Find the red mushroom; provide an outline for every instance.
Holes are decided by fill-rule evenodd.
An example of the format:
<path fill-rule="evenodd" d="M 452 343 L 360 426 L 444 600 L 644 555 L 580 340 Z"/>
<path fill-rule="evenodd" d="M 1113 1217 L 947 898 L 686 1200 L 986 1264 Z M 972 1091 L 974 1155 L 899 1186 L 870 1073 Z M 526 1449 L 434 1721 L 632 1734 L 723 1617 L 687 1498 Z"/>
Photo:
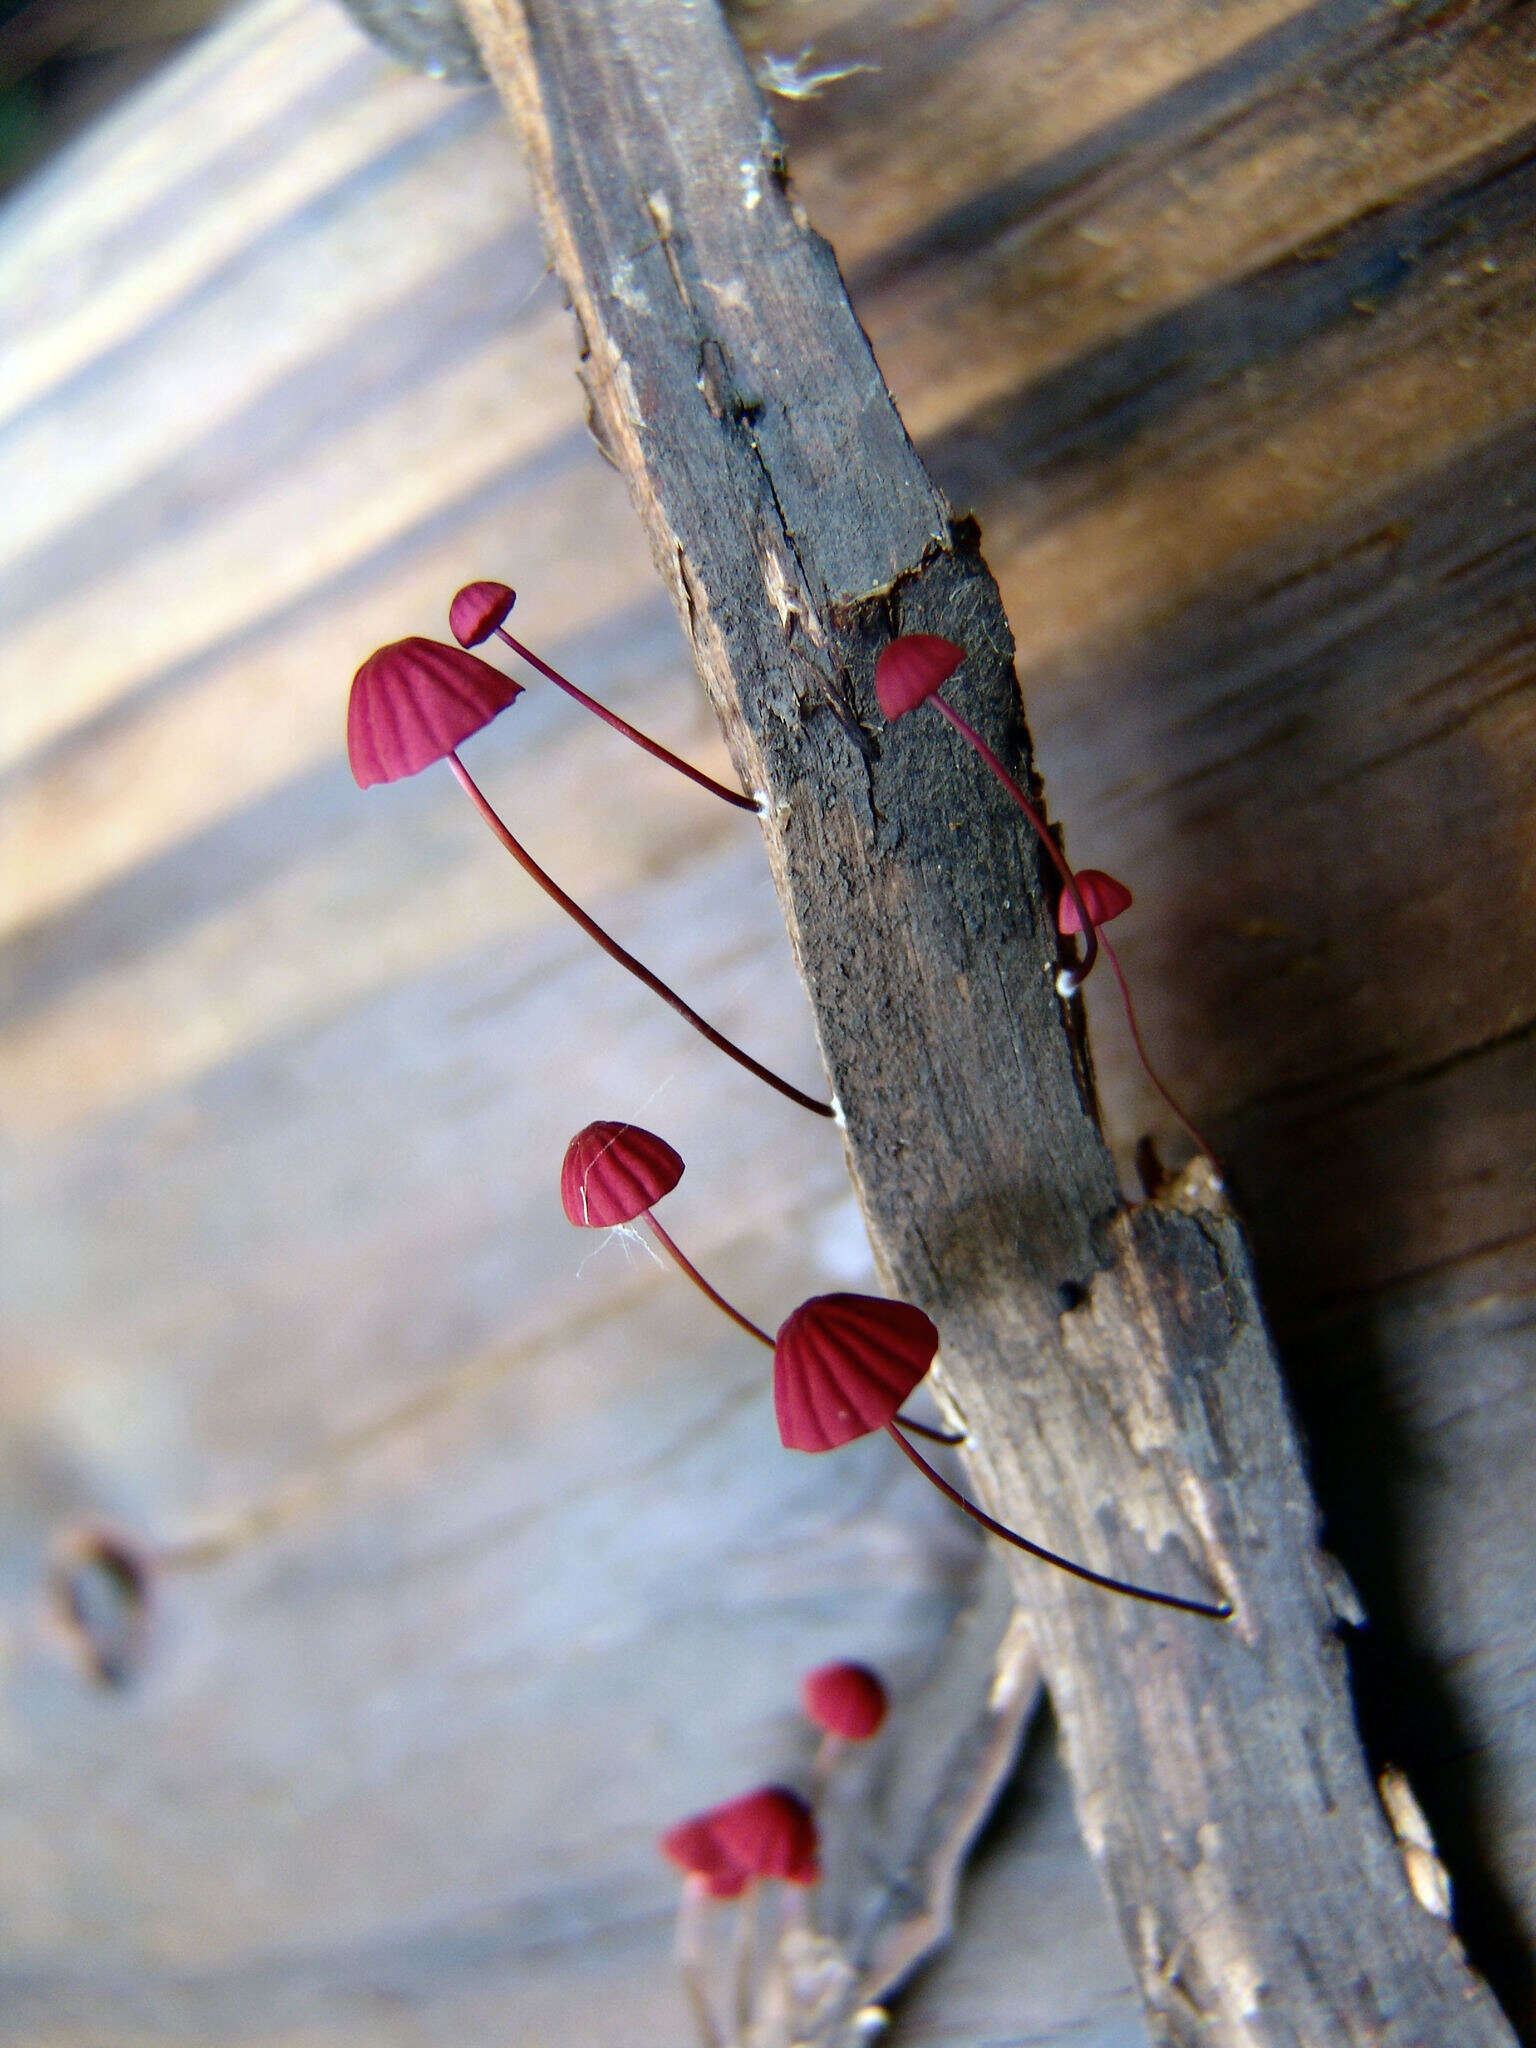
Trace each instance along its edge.
<path fill-rule="evenodd" d="M 737 1326 L 772 1351 L 775 1340 L 727 1301 L 700 1273 L 653 1214 L 653 1205 L 677 1186 L 685 1167 L 680 1155 L 658 1135 L 631 1124 L 599 1120 L 584 1127 L 568 1144 L 561 1168 L 561 1200 L 567 1219 L 579 1228 L 613 1228 L 644 1220 L 662 1247 L 696 1287 Z M 935 1441 L 953 1443 L 961 1439 L 902 1416 L 903 1425 Z"/>
<path fill-rule="evenodd" d="M 350 767 L 357 785 L 362 789 L 408 777 L 445 758 L 454 761 L 457 746 L 483 728 L 522 694 L 522 686 L 476 657 L 428 638 L 414 637 L 378 649 L 356 672 L 348 701 L 347 742 Z"/>
<path fill-rule="evenodd" d="M 906 1398 L 926 1375 L 939 1348 L 939 1332 L 924 1312 L 906 1303 L 851 1293 L 833 1293 L 808 1299 L 787 1318 L 775 1339 L 774 1401 L 780 1436 L 785 1447 L 813 1453 L 831 1450 L 890 1424 Z"/>
<path fill-rule="evenodd" d="M 883 1725 L 889 1709 L 886 1688 L 876 1672 L 859 1662 L 839 1661 L 819 1667 L 805 1675 L 801 1684 L 801 1702 L 806 1717 L 827 1736 L 858 1743 L 872 1739 Z"/>
<path fill-rule="evenodd" d="M 1162 1593 L 1102 1574 L 1065 1558 L 1018 1534 L 978 1508 L 940 1475 L 902 1434 L 898 1405 L 927 1372 L 938 1349 L 938 1332 L 926 1315 L 909 1304 L 838 1293 L 806 1301 L 783 1323 L 775 1343 L 775 1406 L 785 1447 L 819 1453 L 883 1428 L 930 1482 L 975 1522 L 1005 1542 L 1088 1583 L 1150 1603 L 1220 1619 L 1229 1618 L 1231 1607 Z"/>
<path fill-rule="evenodd" d="M 676 1933 L 677 1959 L 703 2048 L 724 2048 L 709 1989 L 708 1916 L 711 1903 L 738 1900 L 750 1885 L 749 1874 L 736 1863 L 714 1831 L 712 1814 L 693 1816 L 666 1831 L 659 1840 L 661 1851 L 683 1874 Z"/>
<path fill-rule="evenodd" d="M 450 629 L 459 645 L 467 649 L 478 646 L 500 628 L 516 603 L 516 593 L 510 586 L 491 580 L 478 580 L 461 587 L 450 602 L 449 615 Z"/>
<path fill-rule="evenodd" d="M 781 1785 L 769 1785 L 712 1810 L 708 1818 L 715 1837 L 727 1855 L 754 1880 L 773 1879 L 799 1886 L 814 1885 L 820 1876 L 816 1822 L 810 1806 L 800 1795 Z"/>
<path fill-rule="evenodd" d="M 1115 949 L 1100 929 L 1099 940 L 1119 988 L 1127 1023 L 1138 1059 L 1150 1083 L 1202 1153 L 1214 1163 L 1215 1156 L 1208 1143 L 1152 1065 L 1141 1032 L 1129 985 Z M 1078 871 L 1076 877 L 1083 905 L 1096 928 L 1123 914 L 1133 903 L 1132 892 L 1116 878 L 1101 870 L 1086 868 Z M 1078 903 L 1064 892 L 1057 906 L 1058 929 L 1066 935 L 1081 930 Z"/>
<path fill-rule="evenodd" d="M 892 722 L 929 701 L 974 750 L 1030 824 L 1078 908 L 1085 945 L 1081 964 L 1058 975 L 1058 991 L 1066 997 L 1077 993 L 1093 967 L 1098 941 L 1092 917 L 1082 899 L 1079 885 L 1038 808 L 978 732 L 941 694 L 941 687 L 966 659 L 966 649 L 941 636 L 922 633 L 901 635 L 884 647 L 876 662 L 874 688 L 883 715 Z"/>
<path fill-rule="evenodd" d="M 878 1675 L 866 1665 L 845 1660 L 824 1665 L 804 1675 L 801 1684 L 801 1705 L 807 1719 L 823 1733 L 813 1764 L 813 1777 L 818 1796 L 825 1787 L 849 1744 L 863 1744 L 873 1739 L 885 1722 L 888 1709 L 886 1689 Z"/>
<path fill-rule="evenodd" d="M 1114 877 L 1101 870 L 1084 868 L 1076 871 L 1077 897 L 1064 892 L 1058 903 L 1057 918 L 1058 930 L 1065 935 L 1076 935 L 1083 929 L 1079 908 L 1079 903 L 1096 929 L 1127 911 L 1133 903 L 1132 891 Z"/>
<path fill-rule="evenodd" d="M 735 1981 L 736 2041 L 748 2032 L 753 1981 L 756 1889 L 760 1882 L 773 1879 L 804 1891 L 820 1878 L 815 1814 L 800 1795 L 783 1786 L 766 1786 L 678 1824 L 660 1839 L 663 1852 L 686 1873 L 678 1925 L 678 1957 L 701 2037 L 709 2048 L 720 2048 L 721 2038 L 707 1986 L 707 1948 L 705 1918 L 710 1900 L 741 1899 L 736 1928 Z"/>
<path fill-rule="evenodd" d="M 699 1814 L 675 1825 L 660 1837 L 660 1846 L 665 1856 L 690 1878 L 696 1879 L 709 1898 L 728 1901 L 739 1896 L 749 1881 L 748 1873 L 729 1852 L 714 1829 L 712 1814 Z"/>
<path fill-rule="evenodd" d="M 710 1025 L 662 980 L 616 942 L 560 888 L 511 833 L 467 771 L 455 749 L 521 694 L 521 687 L 466 650 L 423 638 L 410 638 L 379 649 L 356 671 L 348 708 L 348 751 L 354 777 L 360 788 L 409 776 L 444 758 L 494 834 L 527 874 L 613 959 L 664 1000 L 712 1044 L 783 1095 L 814 1113 L 831 1118 L 835 1110 L 775 1074 Z"/>
<path fill-rule="evenodd" d="M 709 1284 L 653 1215 L 651 1206 L 676 1187 L 685 1169 L 681 1156 L 659 1136 L 635 1125 L 599 1120 L 584 1127 L 568 1144 L 561 1168 L 561 1200 L 567 1219 L 580 1228 L 613 1228 L 643 1219 L 677 1266 L 707 1298 L 743 1331 L 772 1349 L 772 1339 Z"/>
<path fill-rule="evenodd" d="M 634 727 L 549 665 L 506 630 L 504 623 L 515 602 L 515 592 L 508 586 L 492 581 L 478 581 L 462 587 L 450 604 L 450 627 L 462 648 L 477 646 L 494 633 L 519 656 L 585 708 L 647 752 L 729 804 L 755 813 L 760 808 L 754 799 L 713 779 Z"/>

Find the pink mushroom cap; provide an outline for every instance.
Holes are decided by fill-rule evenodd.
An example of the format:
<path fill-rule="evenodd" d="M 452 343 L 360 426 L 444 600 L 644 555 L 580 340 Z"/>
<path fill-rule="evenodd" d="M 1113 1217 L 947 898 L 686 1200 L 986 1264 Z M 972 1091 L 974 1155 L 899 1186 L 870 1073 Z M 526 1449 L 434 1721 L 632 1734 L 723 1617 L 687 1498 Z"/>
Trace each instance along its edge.
<path fill-rule="evenodd" d="M 908 634 L 894 639 L 883 649 L 876 662 L 874 688 L 882 714 L 893 722 L 928 699 L 963 663 L 967 651 L 948 639 L 928 634 Z"/>
<path fill-rule="evenodd" d="M 640 1127 L 612 1121 L 591 1122 L 570 1141 L 561 1168 L 561 1200 L 569 1221 L 579 1227 L 605 1228 L 630 1223 L 676 1187 L 684 1171 L 684 1160 L 666 1141 Z"/>
<path fill-rule="evenodd" d="M 704 1817 L 727 1856 L 751 1879 L 772 1878 L 798 1885 L 813 1885 L 820 1875 L 816 1821 L 808 1803 L 791 1789 L 777 1785 L 763 1787 L 717 1808 Z"/>
<path fill-rule="evenodd" d="M 735 1862 L 715 1832 L 712 1814 L 700 1814 L 678 1823 L 661 1836 L 659 1845 L 664 1855 L 688 1876 L 701 1880 L 709 1896 L 721 1900 L 739 1897 L 750 1880 L 747 1872 Z"/>
<path fill-rule="evenodd" d="M 855 1742 L 871 1739 L 883 1725 L 889 1707 L 885 1685 L 874 1671 L 860 1663 L 841 1661 L 824 1665 L 806 1674 L 801 1683 L 801 1703 L 807 1719 L 827 1733 Z"/>
<path fill-rule="evenodd" d="M 348 753 L 354 779 L 361 789 L 410 776 L 443 758 L 512 703 L 523 687 L 464 649 L 421 637 L 411 637 L 380 648 L 357 669 L 350 692 L 347 726 Z"/>
<path fill-rule="evenodd" d="M 455 638 L 463 648 L 475 647 L 489 637 L 505 621 L 516 601 L 516 592 L 510 587 L 495 581 L 483 580 L 466 584 L 455 595 L 450 605 L 449 623 Z"/>
<path fill-rule="evenodd" d="M 939 1347 L 939 1332 L 926 1314 L 908 1303 L 849 1293 L 836 1293 L 812 1298 L 799 1306 L 779 1329 L 774 1346 L 774 1403 L 781 1439 L 785 1447 L 811 1452 L 830 1450 L 887 1425 L 930 1367 Z"/>
<path fill-rule="evenodd" d="M 1131 906 L 1133 899 L 1131 891 L 1114 877 L 1101 870 L 1085 868 L 1076 872 L 1075 877 L 1085 907 L 1094 926 L 1098 927 L 1118 916 Z M 1066 936 L 1081 933 L 1082 925 L 1077 906 L 1069 890 L 1063 890 L 1057 909 L 1057 929 Z"/>

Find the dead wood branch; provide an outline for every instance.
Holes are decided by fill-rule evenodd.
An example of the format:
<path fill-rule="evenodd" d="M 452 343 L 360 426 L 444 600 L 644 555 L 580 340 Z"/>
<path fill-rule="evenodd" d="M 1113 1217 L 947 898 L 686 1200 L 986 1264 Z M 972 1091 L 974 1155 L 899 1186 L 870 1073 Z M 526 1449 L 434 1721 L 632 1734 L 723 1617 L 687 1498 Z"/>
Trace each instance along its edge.
<path fill-rule="evenodd" d="M 883 728 L 869 690 L 875 653 L 896 629 L 941 632 L 971 650 L 965 711 L 1024 778 L 1030 771 L 1011 637 L 972 531 L 957 525 L 911 449 L 843 291 L 831 253 L 797 213 L 770 122 L 716 8 L 693 0 L 472 0 L 474 30 L 528 149 L 549 246 L 581 323 L 593 426 L 628 480 L 743 775 L 769 796 L 768 848 L 833 1085 L 846 1115 L 848 1159 L 886 1281 L 935 1316 L 944 1336 L 942 1391 L 970 1437 L 969 1472 L 988 1508 L 1059 1550 L 1126 1578 L 1230 1597 L 1236 1618 L 1220 1626 L 1102 1596 L 1026 1561 L 1012 1565 L 1065 1733 L 1083 1828 L 1115 1905 L 1159 2040 L 1191 2044 L 1495 2044 L 1512 2037 L 1445 1925 L 1416 1902 L 1359 1748 L 1311 1501 L 1239 1229 L 1212 1187 L 1126 1208 L 1095 1119 L 1087 1057 L 1053 989 L 1058 954 L 1037 851 L 937 720 Z"/>

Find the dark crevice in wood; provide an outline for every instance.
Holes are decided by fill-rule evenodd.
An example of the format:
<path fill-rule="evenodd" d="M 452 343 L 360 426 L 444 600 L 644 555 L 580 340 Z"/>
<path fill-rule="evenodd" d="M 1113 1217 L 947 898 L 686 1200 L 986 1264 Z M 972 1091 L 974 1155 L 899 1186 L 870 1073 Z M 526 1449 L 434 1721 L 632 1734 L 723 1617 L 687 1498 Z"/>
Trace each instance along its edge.
<path fill-rule="evenodd" d="M 1362 1733 L 1375 1770 L 1391 1764 L 1405 1771 L 1429 1820 L 1437 1850 L 1452 1875 L 1455 1924 L 1476 1966 L 1512 2015 L 1531 2012 L 1536 1968 L 1518 1912 L 1488 1851 L 1484 1816 L 1491 1792 L 1482 1748 L 1442 1664 L 1425 1648 L 1409 1495 L 1418 1478 L 1414 1448 L 1393 1387 L 1398 1368 L 1380 1339 L 1369 1309 L 1358 1305 L 1345 1322 L 1305 1343 L 1289 1336 L 1287 1346 L 1301 1419 L 1308 1433 L 1319 1496 L 1327 1505 L 1326 1540 L 1345 1568 L 1364 1606 L 1368 1625 L 1345 1636 Z"/>

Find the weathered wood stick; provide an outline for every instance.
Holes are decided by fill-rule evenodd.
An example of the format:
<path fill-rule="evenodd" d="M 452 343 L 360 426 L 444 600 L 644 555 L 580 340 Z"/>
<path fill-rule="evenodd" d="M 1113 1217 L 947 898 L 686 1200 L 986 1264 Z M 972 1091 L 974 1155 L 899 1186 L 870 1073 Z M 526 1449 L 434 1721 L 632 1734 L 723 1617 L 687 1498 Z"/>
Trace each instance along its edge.
<path fill-rule="evenodd" d="M 768 850 L 846 1129 L 847 1155 L 885 1281 L 933 1315 L 943 1333 L 941 1392 L 968 1439 L 971 1481 L 989 1510 L 1058 1550 L 1121 1577 L 1233 1601 L 1231 1622 L 1198 1620 L 1098 1593 L 1024 1559 L 1010 1560 L 1066 1737 L 1081 1823 L 1119 1917 L 1158 2040 L 1183 2044 L 1495 2044 L 1513 2037 L 1444 1923 L 1416 1904 L 1359 1748 L 1311 1500 L 1240 1232 L 1211 1184 L 1135 1208 L 1124 1205 L 1098 1125 L 1081 1031 L 1053 991 L 1058 957 L 1039 853 L 1008 806 L 935 716 L 882 725 L 869 687 L 876 652 L 896 630 L 940 631 L 971 651 L 956 695 L 1004 760 L 1031 775 L 1009 630 L 971 529 L 955 523 L 907 440 L 825 246 L 796 212 L 771 124 L 716 7 L 705 0 L 470 0 L 471 25 L 528 150 L 548 244 L 579 319 L 593 427 L 626 476 L 742 774 L 768 797 Z"/>

